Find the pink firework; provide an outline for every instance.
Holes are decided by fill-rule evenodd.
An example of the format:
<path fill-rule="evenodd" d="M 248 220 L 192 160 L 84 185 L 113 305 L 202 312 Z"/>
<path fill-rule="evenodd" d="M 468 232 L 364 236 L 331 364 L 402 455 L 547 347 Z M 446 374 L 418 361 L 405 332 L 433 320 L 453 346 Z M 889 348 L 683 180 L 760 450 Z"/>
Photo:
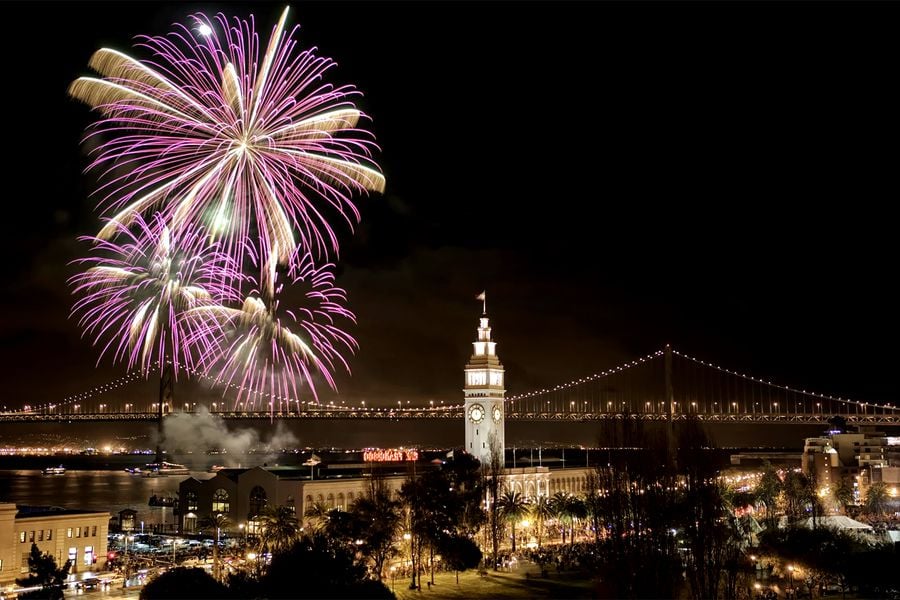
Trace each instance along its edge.
<path fill-rule="evenodd" d="M 266 399 L 268 410 L 291 408 L 291 401 L 299 403 L 299 389 L 306 385 L 317 402 L 315 380 L 318 375 L 334 390 L 336 386 L 331 372 L 339 365 L 349 371 L 349 366 L 341 353 L 355 351 L 357 345 L 354 339 L 338 326 L 340 320 L 356 321 L 354 315 L 345 307 L 346 295 L 343 289 L 335 287 L 331 265 L 315 267 L 309 253 L 295 261 L 289 276 L 290 284 L 303 286 L 307 289 L 303 306 L 295 310 L 280 311 L 278 297 L 283 289 L 276 283 L 277 271 L 273 252 L 263 265 L 260 290 L 247 296 L 240 308 L 217 306 L 200 306 L 189 313 L 198 323 L 195 332 L 217 332 L 217 343 L 209 345 L 201 360 L 204 371 L 215 374 L 215 380 L 237 391 L 236 407 L 244 402 L 254 407 L 258 398 Z"/>
<path fill-rule="evenodd" d="M 337 211 L 352 227 L 360 218 L 351 196 L 357 192 L 384 191 L 384 178 L 371 156 L 375 147 L 371 134 L 356 127 L 362 116 L 351 101 L 359 93 L 351 86 L 336 87 L 323 80 L 333 61 L 298 48 L 293 32 L 285 33 L 286 8 L 262 54 L 253 19 L 230 21 L 221 14 L 212 19 L 201 14 L 193 15 L 194 29 L 179 25 L 167 36 L 141 37 L 137 46 L 149 52 L 153 60 L 139 61 L 114 50 L 103 48 L 94 54 L 89 63 L 103 78 L 81 77 L 71 84 L 69 93 L 105 115 L 88 134 L 102 139 L 90 168 L 103 170 L 100 207 L 112 217 L 97 237 L 109 240 L 121 225 L 129 226 L 138 215 L 160 209 L 174 232 L 189 224 L 202 225 L 223 241 L 227 252 L 237 261 L 247 239 L 265 256 L 277 249 L 279 263 L 286 264 L 302 250 L 320 256 L 339 251 L 337 237 L 327 219 L 327 213 Z"/>
<path fill-rule="evenodd" d="M 202 229 L 185 228 L 177 236 L 172 234 L 160 216 L 156 215 L 149 224 L 137 215 L 133 220 L 133 230 L 118 223 L 114 232 L 122 242 L 115 243 L 95 238 L 81 238 L 94 242 L 94 256 L 78 260 L 77 264 L 88 265 L 87 269 L 68 280 L 77 299 L 72 310 L 85 334 L 92 337 L 94 344 L 102 346 L 100 357 L 112 352 L 114 362 L 125 361 L 130 369 L 137 365 L 147 377 L 154 363 L 171 364 L 176 375 L 180 367 L 189 367 L 193 362 L 192 354 L 206 352 L 215 332 L 208 330 L 192 330 L 201 323 L 184 318 L 189 311 L 203 306 L 238 300 L 241 294 L 233 285 L 241 277 L 233 268 L 231 259 L 208 241 L 208 237 Z"/>

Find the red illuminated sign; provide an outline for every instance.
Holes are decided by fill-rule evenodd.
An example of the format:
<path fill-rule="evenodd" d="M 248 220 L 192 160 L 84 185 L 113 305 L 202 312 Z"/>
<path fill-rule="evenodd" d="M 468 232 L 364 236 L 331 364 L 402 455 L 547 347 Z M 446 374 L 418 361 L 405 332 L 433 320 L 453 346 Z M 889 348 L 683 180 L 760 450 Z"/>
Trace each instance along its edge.
<path fill-rule="evenodd" d="M 364 461 L 369 462 L 390 462 L 417 461 L 419 456 L 417 450 L 391 449 L 376 449 L 374 450 L 368 450 L 364 452 L 363 457 Z"/>

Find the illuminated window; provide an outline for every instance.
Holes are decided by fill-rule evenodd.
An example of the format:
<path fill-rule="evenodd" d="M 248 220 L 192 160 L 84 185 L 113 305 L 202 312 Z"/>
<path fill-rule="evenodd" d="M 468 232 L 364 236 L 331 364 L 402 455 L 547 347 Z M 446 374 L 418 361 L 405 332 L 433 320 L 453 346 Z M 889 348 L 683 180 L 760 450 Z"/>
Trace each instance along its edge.
<path fill-rule="evenodd" d="M 215 491 L 213 496 L 212 507 L 212 511 L 214 514 L 219 513 L 228 513 L 230 510 L 229 495 L 226 490 L 220 488 Z"/>
<path fill-rule="evenodd" d="M 31 530 L 29 534 L 29 542 L 32 543 L 35 541 L 35 531 Z"/>
<path fill-rule="evenodd" d="M 469 385 L 485 385 L 487 382 L 487 374 L 482 371 L 477 371 L 473 372 L 468 372 L 468 381 Z"/>
<path fill-rule="evenodd" d="M 288 495 L 285 502 L 285 506 L 289 508 L 292 512 L 296 512 L 296 509 L 294 497 L 292 495 Z"/>
<path fill-rule="evenodd" d="M 93 546 L 86 546 L 84 552 L 84 566 L 91 566 L 93 563 L 94 554 L 93 551 Z"/>
<path fill-rule="evenodd" d="M 20 573 L 28 573 L 29 571 L 28 561 L 30 553 L 27 552 L 22 554 L 21 558 L 20 567 Z"/>
<path fill-rule="evenodd" d="M 259 536 L 261 532 L 261 524 L 259 520 L 249 520 L 247 524 L 247 536 Z"/>
<path fill-rule="evenodd" d="M 26 540 L 26 532 L 22 531 L 19 535 L 20 543 L 24 543 Z"/>
<path fill-rule="evenodd" d="M 49 541 L 52 541 L 53 537 L 53 530 L 51 529 L 47 531 L 46 539 Z"/>
<path fill-rule="evenodd" d="M 4 560 L 0 559 L 0 572 L 2 572 L 3 566 L 3 561 Z"/>
<path fill-rule="evenodd" d="M 186 504 L 186 510 L 189 512 L 193 512 L 198 510 L 199 503 L 198 499 L 198 495 L 196 491 L 188 491 L 185 496 Z"/>
<path fill-rule="evenodd" d="M 40 542 L 44 541 L 44 530 L 39 530 L 38 533 L 38 540 L 36 540 Z"/>
<path fill-rule="evenodd" d="M 76 538 L 80 538 L 81 536 L 81 527 L 76 527 L 75 530 L 75 536 Z"/>
<path fill-rule="evenodd" d="M 92 537 L 96 537 L 97 533 L 97 528 L 96 526 L 92 526 Z"/>
<path fill-rule="evenodd" d="M 73 530 L 70 526 L 70 528 L 67 528 L 67 538 L 72 538 L 73 536 Z"/>
<path fill-rule="evenodd" d="M 68 560 L 72 562 L 73 567 L 76 563 L 77 557 L 77 548 L 75 547 L 70 547 L 68 550 Z"/>
<path fill-rule="evenodd" d="M 490 384 L 498 386 L 502 385 L 503 379 L 503 373 L 499 372 L 493 372 L 493 370 L 490 374 Z"/>

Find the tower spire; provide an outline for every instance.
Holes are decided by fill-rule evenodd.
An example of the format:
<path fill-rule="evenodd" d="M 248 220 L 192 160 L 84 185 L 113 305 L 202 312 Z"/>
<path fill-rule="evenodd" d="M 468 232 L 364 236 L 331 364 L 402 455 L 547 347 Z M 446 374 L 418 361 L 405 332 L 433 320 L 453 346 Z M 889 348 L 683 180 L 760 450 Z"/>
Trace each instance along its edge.
<path fill-rule="evenodd" d="M 483 303 L 483 316 L 486 316 L 486 291 L 482 291 L 476 298 L 477 300 L 481 300 Z"/>

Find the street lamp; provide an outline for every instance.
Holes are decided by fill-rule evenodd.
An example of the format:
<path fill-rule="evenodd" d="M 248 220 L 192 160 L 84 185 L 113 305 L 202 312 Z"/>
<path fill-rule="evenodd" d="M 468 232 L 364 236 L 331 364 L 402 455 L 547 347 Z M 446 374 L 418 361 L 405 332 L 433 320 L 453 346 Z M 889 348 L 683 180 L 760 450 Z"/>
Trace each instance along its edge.
<path fill-rule="evenodd" d="M 787 568 L 789 572 L 790 582 L 790 586 L 791 592 L 793 595 L 793 589 L 794 587 L 793 582 L 794 566 L 789 564 Z"/>

